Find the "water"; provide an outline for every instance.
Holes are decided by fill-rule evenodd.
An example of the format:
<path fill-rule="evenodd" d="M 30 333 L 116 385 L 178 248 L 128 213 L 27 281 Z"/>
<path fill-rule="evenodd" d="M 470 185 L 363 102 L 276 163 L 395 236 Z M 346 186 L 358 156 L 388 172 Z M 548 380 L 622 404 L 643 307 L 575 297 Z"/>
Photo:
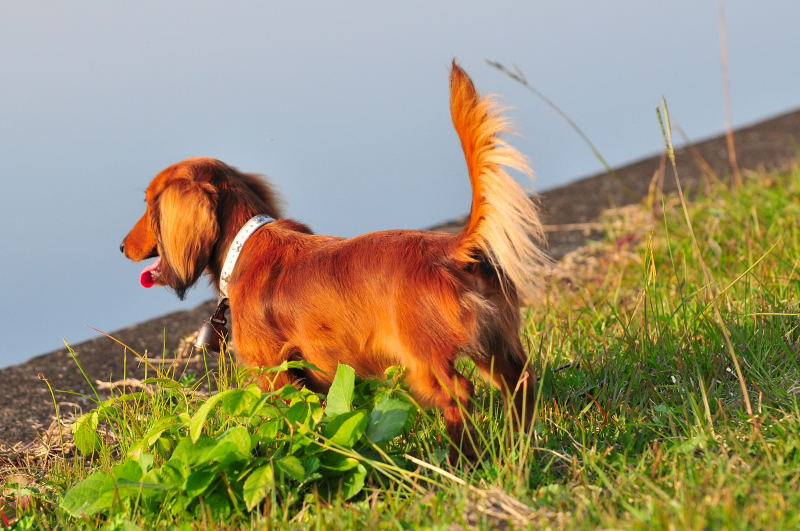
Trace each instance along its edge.
<path fill-rule="evenodd" d="M 109 331 L 210 298 L 211 292 L 204 282 L 183 303 L 164 290 L 138 287 L 139 265 L 124 260 L 116 248 L 143 209 L 143 191 L 152 176 L 167 165 L 191 155 L 214 156 L 245 170 L 268 173 L 287 201 L 288 213 L 322 232 L 347 236 L 379 229 L 428 226 L 468 211 L 469 187 L 457 141 L 448 120 L 447 75 L 450 58 L 457 57 L 482 90 L 502 94 L 522 136 L 512 141 L 534 161 L 540 191 L 602 168 L 566 124 L 527 91 L 485 64 L 487 58 L 520 65 L 532 83 L 560 104 L 585 130 L 611 164 L 618 164 L 660 150 L 661 140 L 654 108 L 664 94 L 677 121 L 693 139 L 720 132 L 724 122 L 716 1 L 682 0 L 664 4 L 639 0 L 535 2 L 404 2 L 391 8 L 367 1 L 322 3 L 316 7 L 201 1 L 113 3 L 98 0 L 75 3 L 12 0 L 0 6 L 0 151 L 3 191 L 2 300 L 0 367 L 96 334 L 91 327 Z M 727 5 L 734 122 L 747 123 L 800 105 L 796 20 L 800 19 L 800 4 L 788 0 L 758 3 L 740 0 Z"/>

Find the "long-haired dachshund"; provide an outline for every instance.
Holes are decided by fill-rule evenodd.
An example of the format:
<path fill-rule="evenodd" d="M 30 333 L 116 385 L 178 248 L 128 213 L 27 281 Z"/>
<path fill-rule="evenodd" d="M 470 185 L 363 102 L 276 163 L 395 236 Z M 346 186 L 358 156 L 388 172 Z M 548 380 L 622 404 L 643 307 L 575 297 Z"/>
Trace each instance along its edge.
<path fill-rule="evenodd" d="M 406 367 L 406 381 L 415 397 L 424 405 L 442 408 L 450 437 L 457 442 L 464 432 L 464 413 L 474 388 L 469 380 L 457 372 L 454 364 L 460 355 L 470 356 L 482 374 L 512 398 L 519 420 L 533 408 L 526 353 L 519 338 L 520 301 L 533 299 L 546 257 L 540 249 L 542 230 L 534 203 L 504 168 L 530 172 L 523 156 L 498 136 L 509 128 L 491 97 L 479 97 L 469 77 L 453 62 L 450 80 L 451 116 L 464 151 L 473 194 L 469 221 L 458 234 L 411 230 L 380 231 L 350 238 L 314 234 L 305 225 L 282 217 L 275 196 L 265 181 L 211 158 L 190 158 L 166 168 L 153 179 L 146 191 L 146 212 L 121 243 L 124 254 L 135 261 L 158 257 L 143 273 L 143 282 L 171 286 L 180 298 L 205 270 L 229 298 L 236 354 L 242 363 L 255 367 L 272 367 L 292 359 L 304 359 L 322 370 L 282 372 L 275 385 L 303 383 L 313 390 L 326 391 L 340 362 L 352 366 L 360 377 L 380 376 L 392 364 Z M 274 218 L 244 238 L 236 236 L 249 220 L 259 215 Z M 229 253 L 239 253 L 232 270 L 222 271 Z M 269 388 L 273 381 L 262 377 L 261 386 Z"/>

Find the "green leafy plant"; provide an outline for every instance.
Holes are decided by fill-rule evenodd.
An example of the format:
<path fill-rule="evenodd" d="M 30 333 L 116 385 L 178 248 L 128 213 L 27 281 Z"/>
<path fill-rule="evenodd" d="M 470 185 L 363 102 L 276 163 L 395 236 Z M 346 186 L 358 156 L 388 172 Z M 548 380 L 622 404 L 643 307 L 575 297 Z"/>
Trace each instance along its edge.
<path fill-rule="evenodd" d="M 399 371 L 390 370 L 388 380 L 359 380 L 351 367 L 340 364 L 327 397 L 290 386 L 265 394 L 255 385 L 221 391 L 200 401 L 188 399 L 180 383 L 159 381 L 161 391 L 183 398 L 184 411 L 153 420 L 137 440 L 132 440 L 118 463 L 106 470 L 98 469 L 67 491 L 59 506 L 73 517 L 112 514 L 130 516 L 139 509 L 199 515 L 206 511 L 215 517 L 252 511 L 265 503 L 293 504 L 312 491 L 330 497 L 353 498 L 363 490 L 366 478 L 376 463 L 393 461 L 392 442 L 413 424 L 417 409 L 398 383 Z M 104 445 L 97 426 L 119 422 L 119 405 L 142 396 L 130 393 L 105 401 L 98 408 L 80 417 L 73 425 L 74 439 L 79 452 L 87 456 L 97 453 Z"/>

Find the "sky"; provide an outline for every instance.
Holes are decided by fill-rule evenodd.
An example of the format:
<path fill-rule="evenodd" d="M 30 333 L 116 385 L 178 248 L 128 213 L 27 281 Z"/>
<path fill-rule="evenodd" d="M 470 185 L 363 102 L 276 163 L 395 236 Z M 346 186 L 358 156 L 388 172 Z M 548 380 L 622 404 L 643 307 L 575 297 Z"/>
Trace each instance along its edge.
<path fill-rule="evenodd" d="M 183 302 L 165 289 L 141 289 L 137 277 L 142 265 L 129 262 L 117 251 L 120 241 L 144 210 L 144 188 L 159 170 L 188 156 L 213 156 L 246 171 L 266 174 L 284 198 L 288 215 L 309 224 L 316 232 L 348 236 L 389 228 L 423 228 L 466 213 L 471 196 L 463 160 L 448 117 L 447 79 L 450 60 L 457 58 L 481 91 L 500 94 L 519 133 L 511 142 L 530 158 L 537 175 L 534 190 L 545 190 L 603 169 L 567 124 L 527 90 L 486 64 L 487 59 L 520 66 L 532 84 L 555 101 L 579 124 L 613 166 L 660 151 L 662 143 L 654 108 L 666 96 L 674 119 L 693 140 L 721 132 L 725 120 L 719 39 L 718 0 L 674 0 L 668 4 L 646 0 L 404 1 L 277 2 L 186 0 L 132 2 L 5 0 L 0 4 L 0 156 L 3 187 L 0 328 L 0 367 L 97 335 L 93 328 L 112 331 L 173 310 L 190 308 L 213 295 L 203 279 Z M 737 126 L 800 107 L 800 42 L 797 38 L 800 2 L 728 0 L 726 10 L 733 120 Z"/>

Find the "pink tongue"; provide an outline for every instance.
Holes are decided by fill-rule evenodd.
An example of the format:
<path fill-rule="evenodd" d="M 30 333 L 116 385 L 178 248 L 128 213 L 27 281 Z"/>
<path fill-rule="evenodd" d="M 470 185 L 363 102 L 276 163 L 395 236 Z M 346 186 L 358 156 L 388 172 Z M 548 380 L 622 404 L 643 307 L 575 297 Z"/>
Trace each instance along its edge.
<path fill-rule="evenodd" d="M 158 257 L 154 262 L 144 268 L 140 275 L 140 281 L 141 285 L 145 288 L 150 288 L 155 285 L 154 278 L 154 272 L 157 273 L 160 265 L 161 257 Z"/>

